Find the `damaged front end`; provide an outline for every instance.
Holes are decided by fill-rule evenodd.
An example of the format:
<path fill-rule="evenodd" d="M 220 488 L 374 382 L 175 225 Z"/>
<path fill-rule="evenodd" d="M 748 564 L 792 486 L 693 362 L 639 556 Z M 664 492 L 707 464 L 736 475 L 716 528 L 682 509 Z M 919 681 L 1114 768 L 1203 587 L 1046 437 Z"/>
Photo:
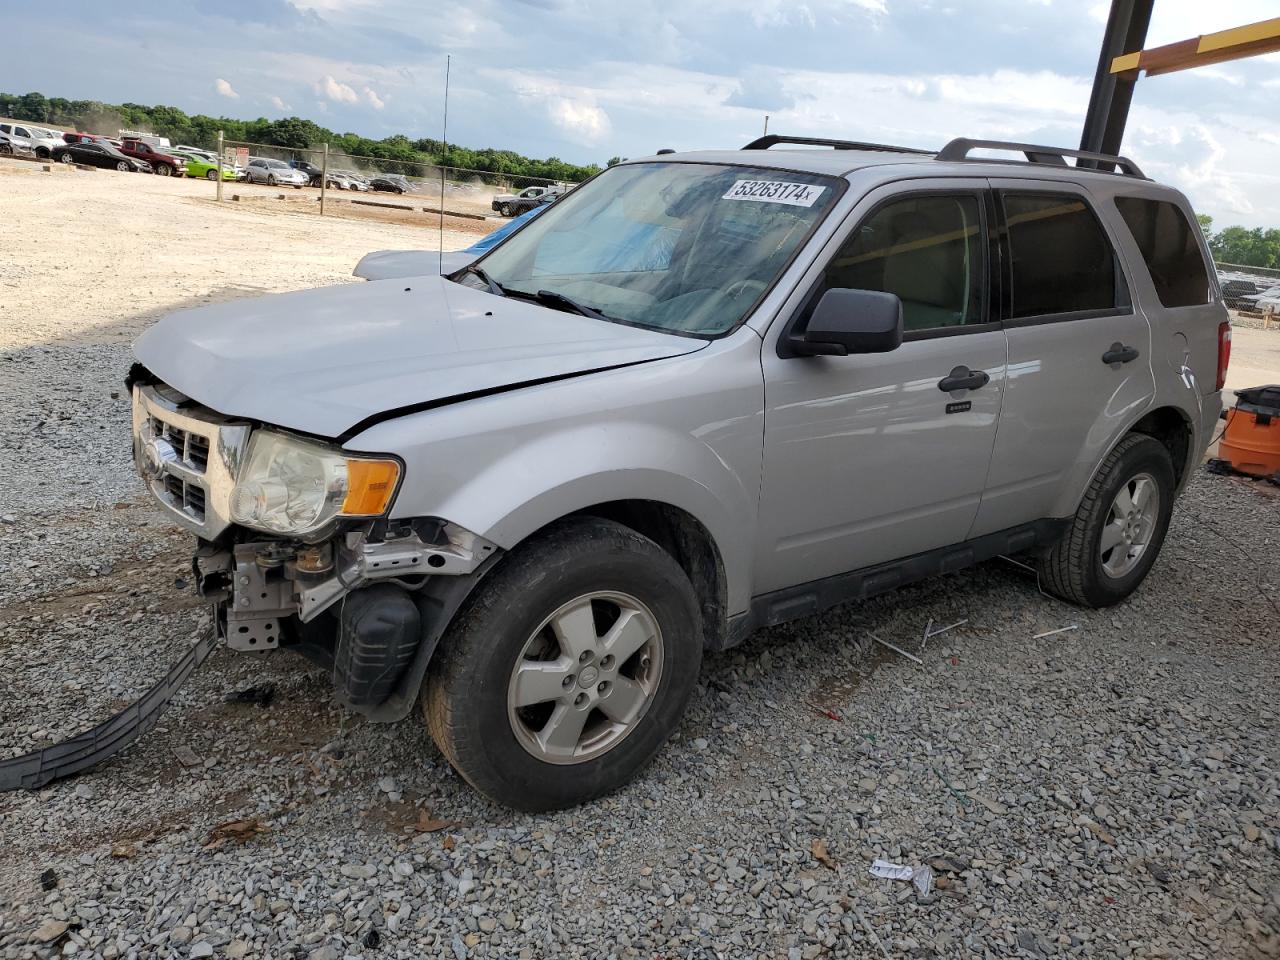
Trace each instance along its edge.
<path fill-rule="evenodd" d="M 251 652 L 289 646 L 330 670 L 338 701 L 374 720 L 396 720 L 409 713 L 438 638 L 485 568 L 500 552 L 492 543 L 438 517 L 395 520 L 385 518 L 403 476 L 396 458 L 352 455 L 332 445 L 221 416 L 161 383 L 132 382 L 134 454 L 138 469 L 161 507 L 181 526 L 199 538 L 193 566 L 198 592 L 213 602 L 218 636 L 231 649 Z"/>

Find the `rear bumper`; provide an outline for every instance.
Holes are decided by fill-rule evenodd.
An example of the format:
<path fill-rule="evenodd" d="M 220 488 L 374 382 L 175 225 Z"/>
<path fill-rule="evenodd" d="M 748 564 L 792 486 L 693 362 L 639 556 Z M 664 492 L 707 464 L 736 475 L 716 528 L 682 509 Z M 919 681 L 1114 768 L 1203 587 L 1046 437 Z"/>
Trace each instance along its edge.
<path fill-rule="evenodd" d="M 1223 407 L 1223 391 L 1217 391 L 1203 396 L 1196 441 L 1197 445 L 1193 466 L 1198 464 L 1217 435 Z"/>

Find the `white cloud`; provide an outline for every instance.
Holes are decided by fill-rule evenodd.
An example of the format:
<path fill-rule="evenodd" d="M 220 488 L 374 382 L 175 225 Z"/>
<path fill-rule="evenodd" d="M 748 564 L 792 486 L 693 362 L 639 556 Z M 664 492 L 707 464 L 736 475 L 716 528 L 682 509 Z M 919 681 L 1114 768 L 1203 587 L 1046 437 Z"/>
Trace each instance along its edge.
<path fill-rule="evenodd" d="M 337 80 L 331 75 L 325 75 L 320 81 L 315 84 L 315 89 L 318 94 L 332 101 L 342 103 L 356 103 L 359 98 L 355 90 L 350 86 Z"/>
<path fill-rule="evenodd" d="M 375 110 L 383 110 L 385 107 L 385 101 L 371 88 L 366 85 L 363 89 L 363 93 L 366 100 Z"/>
<path fill-rule="evenodd" d="M 238 99 L 240 95 L 227 80 L 218 77 L 215 81 L 215 89 L 218 94 L 227 98 Z"/>
<path fill-rule="evenodd" d="M 290 105 L 282 100 L 279 96 L 272 95 L 269 99 L 270 102 L 275 109 L 282 111 L 287 111 L 292 109 Z"/>
<path fill-rule="evenodd" d="M 608 115 L 603 109 L 585 101 L 562 96 L 551 97 L 547 102 L 548 115 L 554 124 L 575 139 L 585 143 L 593 143 L 599 141 L 609 133 L 611 128 Z"/>

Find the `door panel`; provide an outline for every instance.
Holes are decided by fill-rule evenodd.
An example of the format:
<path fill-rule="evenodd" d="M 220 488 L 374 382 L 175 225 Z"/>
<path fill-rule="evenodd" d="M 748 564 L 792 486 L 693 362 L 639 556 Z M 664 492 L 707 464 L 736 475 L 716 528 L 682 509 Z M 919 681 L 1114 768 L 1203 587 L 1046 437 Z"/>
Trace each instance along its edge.
<path fill-rule="evenodd" d="M 1081 289 L 1096 287 L 1106 270 L 1096 262 L 1097 248 L 1075 249 L 1066 241 L 1071 227 L 1054 230 L 1050 205 L 1038 228 L 1033 221 L 1038 214 L 1020 211 L 1026 231 L 1011 223 L 1006 250 L 1012 273 L 1025 266 L 1028 278 L 1036 275 L 1038 249 L 1053 249 L 1052 263 L 1044 258 L 1046 269 L 1067 280 L 1061 292 L 1023 296 L 1036 302 L 1036 309 L 1047 309 L 1055 295 L 1072 312 L 1015 317 L 1004 322 L 1008 345 L 1008 379 L 988 482 L 972 535 L 976 536 L 1037 519 L 1070 515 L 1075 506 L 1065 494 L 1081 471 L 1091 471 L 1120 430 L 1134 421 L 1153 396 L 1150 328 L 1144 316 L 1131 303 L 1121 259 L 1115 256 L 1116 240 L 1103 221 L 1090 214 L 1095 204 L 1081 188 L 1065 183 L 992 179 L 993 188 L 1020 196 L 1035 194 L 1087 205 L 1077 216 L 1090 216 L 1110 244 L 1117 296 L 1110 310 L 1091 309 Z M 1101 358 L 1116 343 L 1138 349 L 1136 360 L 1107 364 Z M 1013 300 L 1027 283 L 1012 277 Z M 1017 313 L 1016 304 L 1005 303 L 1004 313 Z"/>
<path fill-rule="evenodd" d="M 860 202 L 805 280 L 795 310 L 801 317 L 826 285 L 895 291 L 903 300 L 908 324 L 917 328 L 895 352 L 841 357 L 780 357 L 776 345 L 791 325 L 781 320 L 769 332 L 763 354 L 766 397 L 766 431 L 755 593 L 760 594 L 965 540 L 976 515 L 990 461 L 1005 383 L 1006 347 L 1003 331 L 987 321 L 986 244 L 980 217 L 964 256 L 977 258 L 972 275 L 955 272 L 955 243 L 972 225 L 953 230 L 926 205 L 909 202 L 923 195 L 971 197 L 965 208 L 981 212 L 984 181 L 913 181 L 909 193 L 901 184 L 875 191 Z M 943 392 L 938 383 L 961 365 L 986 372 L 991 380 L 977 389 Z M 904 214 L 887 222 L 878 216 L 893 202 Z M 974 298 L 970 278 L 982 285 Z"/>

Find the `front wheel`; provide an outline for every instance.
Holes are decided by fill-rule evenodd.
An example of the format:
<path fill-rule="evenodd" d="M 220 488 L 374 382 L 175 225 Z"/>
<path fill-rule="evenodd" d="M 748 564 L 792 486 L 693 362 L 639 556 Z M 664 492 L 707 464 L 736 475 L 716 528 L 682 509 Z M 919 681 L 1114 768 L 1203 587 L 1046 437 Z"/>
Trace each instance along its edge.
<path fill-rule="evenodd" d="M 130 168 L 128 163 L 124 161 L 117 161 L 116 166 L 117 171 L 122 172 L 127 172 Z"/>
<path fill-rule="evenodd" d="M 268 175 L 266 179 L 266 184 L 273 187 L 276 186 L 277 181 L 274 175 Z"/>
<path fill-rule="evenodd" d="M 210 181 L 216 181 L 219 175 L 218 171 L 212 169 L 206 172 L 206 178 Z"/>
<path fill-rule="evenodd" d="M 50 156 L 50 150 L 46 147 L 41 146 L 41 147 L 36 148 L 35 153 L 36 157 L 42 159 L 48 159 Z"/>
<path fill-rule="evenodd" d="M 1171 457 L 1166 447 L 1151 436 L 1135 433 L 1125 437 L 1108 455 L 1091 482 L 1065 536 L 1040 560 L 1040 572 L 1045 588 L 1060 598 L 1085 607 L 1104 607 L 1125 599 L 1142 583 L 1156 560 L 1169 527 L 1176 483 Z"/>
<path fill-rule="evenodd" d="M 173 172 L 173 168 L 166 164 L 160 163 L 156 168 L 156 174 L 163 177 L 169 177 Z"/>
<path fill-rule="evenodd" d="M 510 204 L 504 203 L 501 207 L 500 211 L 501 215 L 508 218 L 512 216 L 512 208 Z"/>
<path fill-rule="evenodd" d="M 494 800 L 525 811 L 544 811 L 581 803 L 614 790 L 631 780 L 655 755 L 677 726 L 695 686 L 702 650 L 699 605 L 690 582 L 675 560 L 654 542 L 617 523 L 591 518 L 575 518 L 556 525 L 537 539 L 517 547 L 479 586 L 446 634 L 427 680 L 422 706 L 429 732 L 447 759 L 470 784 Z"/>

